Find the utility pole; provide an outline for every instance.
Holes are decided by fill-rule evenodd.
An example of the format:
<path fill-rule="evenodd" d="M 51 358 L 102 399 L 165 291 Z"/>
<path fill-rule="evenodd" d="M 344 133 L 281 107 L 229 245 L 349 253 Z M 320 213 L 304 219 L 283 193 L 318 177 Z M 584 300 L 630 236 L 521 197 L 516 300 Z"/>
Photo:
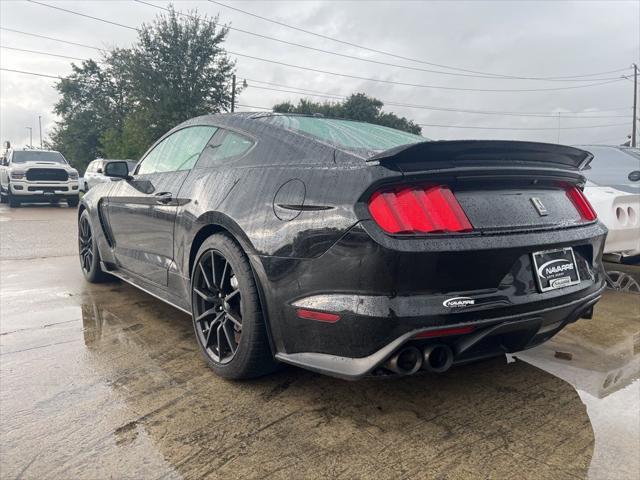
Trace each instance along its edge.
<path fill-rule="evenodd" d="M 41 117 L 39 114 L 39 129 L 40 145 L 40 149 L 44 148 L 43 147 L 42 134 L 42 128 Z"/>
<path fill-rule="evenodd" d="M 232 76 L 232 83 L 231 102 L 231 111 L 233 114 L 235 107 L 236 80 L 236 76 L 234 73 Z"/>
<path fill-rule="evenodd" d="M 638 68 L 637 64 L 633 64 L 634 72 L 634 77 L 633 112 L 632 130 L 631 141 L 631 146 L 636 148 L 636 140 L 637 134 L 636 136 L 637 116 L 637 93 L 638 89 L 637 88 Z"/>
<path fill-rule="evenodd" d="M 29 130 L 30 134 L 30 140 L 29 145 L 32 149 L 33 145 L 32 134 L 32 127 L 28 127 L 24 127 Z"/>

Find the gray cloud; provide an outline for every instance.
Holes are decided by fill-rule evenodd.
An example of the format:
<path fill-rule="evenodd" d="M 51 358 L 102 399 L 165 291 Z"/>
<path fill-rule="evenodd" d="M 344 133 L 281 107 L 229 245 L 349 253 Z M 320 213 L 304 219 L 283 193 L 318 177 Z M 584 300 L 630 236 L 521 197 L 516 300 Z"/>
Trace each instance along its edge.
<path fill-rule="evenodd" d="M 323 34 L 413 58 L 470 69 L 512 75 L 535 76 L 575 75 L 623 68 L 640 61 L 640 2 L 597 2 L 509 2 L 505 1 L 431 2 L 316 2 L 235 2 L 234 6 Z M 600 115 L 627 115 L 623 118 L 560 119 L 561 127 L 626 123 L 622 126 L 561 131 L 561 143 L 620 141 L 630 132 L 632 83 L 625 80 L 608 85 L 566 91 L 514 93 L 461 92 L 390 85 L 303 71 L 238 57 L 238 74 L 243 77 L 339 94 L 361 91 L 388 101 L 463 109 L 537 112 L 596 111 L 627 107 L 626 111 L 607 112 Z M 432 74 L 366 63 L 277 43 L 238 32 L 231 32 L 226 46 L 229 50 L 324 70 L 395 81 L 466 88 L 546 88 L 568 85 L 563 83 L 466 78 Z M 0 2 L 2 26 L 99 46 L 128 45 L 135 39 L 135 32 L 24 2 Z M 424 126 L 423 135 L 434 138 L 497 138 L 557 141 L 557 118 L 510 117 L 431 111 L 389 106 L 385 109 L 426 124 L 522 128 L 555 128 L 541 131 L 497 130 L 472 130 Z M 25 126 L 37 126 L 37 116 L 41 113 L 47 130 L 55 119 L 51 108 L 57 97 L 52 80 L 3 72 L 0 78 L 1 108 L 1 138 L 23 143 L 28 135 Z M 185 1 L 175 4 L 180 11 L 196 8 L 202 13 L 220 13 L 221 20 L 242 29 L 329 50 L 375 60 L 427 68 L 432 67 L 357 49 L 288 29 L 206 2 Z M 135 26 L 151 19 L 159 10 L 129 1 L 60 1 L 56 5 Z M 63 76 L 71 70 L 68 61 L 2 49 L 0 59 L 3 67 Z M 35 49 L 81 57 L 96 56 L 95 51 L 2 31 L 1 45 Z M 301 96 L 251 88 L 240 94 L 239 103 L 268 107 L 281 100 L 295 100 Z"/>

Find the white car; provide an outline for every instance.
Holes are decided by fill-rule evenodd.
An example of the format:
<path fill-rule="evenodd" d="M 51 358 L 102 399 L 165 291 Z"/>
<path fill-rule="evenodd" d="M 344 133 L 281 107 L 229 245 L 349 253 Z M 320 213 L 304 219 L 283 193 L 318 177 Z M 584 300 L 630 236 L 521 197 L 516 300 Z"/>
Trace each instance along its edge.
<path fill-rule="evenodd" d="M 78 171 L 71 167 L 65 158 L 60 152 L 48 150 L 19 149 L 9 149 L 0 166 L 0 199 L 3 203 L 8 202 L 10 207 L 17 207 L 26 202 L 48 202 L 55 203 L 65 199 L 70 207 L 77 207 L 79 200 Z"/>
<path fill-rule="evenodd" d="M 130 173 L 134 171 L 137 162 L 130 160 L 125 160 L 103 159 L 100 158 L 93 161 L 88 165 L 83 178 L 83 191 L 86 192 L 97 184 L 111 181 L 111 178 L 106 176 L 103 174 L 105 167 L 109 162 L 118 161 L 126 161 Z"/>
<path fill-rule="evenodd" d="M 621 261 L 637 262 L 640 258 L 640 149 L 625 147 L 583 145 L 579 147 L 594 154 L 594 158 L 590 164 L 590 168 L 583 172 L 588 181 L 584 191 L 588 199 L 596 211 L 598 217 L 609 229 L 604 251 L 605 254 L 611 254 Z"/>

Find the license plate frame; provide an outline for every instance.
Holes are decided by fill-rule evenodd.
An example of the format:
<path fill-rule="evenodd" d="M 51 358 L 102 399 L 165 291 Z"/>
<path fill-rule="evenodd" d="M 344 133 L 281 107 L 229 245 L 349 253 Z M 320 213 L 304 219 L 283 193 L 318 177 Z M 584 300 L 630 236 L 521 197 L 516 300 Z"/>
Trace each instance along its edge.
<path fill-rule="evenodd" d="M 532 253 L 532 263 L 534 268 L 533 273 L 536 279 L 536 283 L 540 292 L 544 293 L 550 291 L 579 284 L 581 280 L 576 261 L 574 252 L 572 247 L 565 247 L 555 249 L 540 251 Z"/>

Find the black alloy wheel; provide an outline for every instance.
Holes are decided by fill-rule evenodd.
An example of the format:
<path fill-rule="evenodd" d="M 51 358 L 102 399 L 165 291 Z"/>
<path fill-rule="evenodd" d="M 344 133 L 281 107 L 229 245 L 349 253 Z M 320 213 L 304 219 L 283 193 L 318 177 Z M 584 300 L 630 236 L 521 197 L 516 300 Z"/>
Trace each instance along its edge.
<path fill-rule="evenodd" d="M 80 261 L 83 271 L 87 276 L 91 271 L 94 259 L 93 246 L 93 239 L 91 227 L 87 216 L 83 215 L 80 219 L 79 224 L 79 249 Z"/>
<path fill-rule="evenodd" d="M 194 300 L 194 319 L 199 340 L 211 359 L 220 364 L 225 364 L 231 361 L 237 352 L 242 333 L 242 303 L 238 280 L 228 260 L 219 252 L 210 249 L 207 255 L 203 255 L 199 260 L 196 268 L 193 287 Z"/>
<path fill-rule="evenodd" d="M 229 379 L 247 379 L 270 373 L 277 367 L 268 339 L 256 282 L 248 259 L 236 241 L 226 234 L 220 233 L 207 238 L 199 249 L 192 270 L 191 297 L 193 324 L 200 349 L 208 365 L 216 374 Z"/>
<path fill-rule="evenodd" d="M 101 269 L 99 254 L 93 233 L 89 217 L 89 213 L 86 209 L 80 216 L 78 224 L 78 241 L 80 265 L 85 278 L 90 282 L 95 283 L 99 283 L 107 280 L 113 278 Z"/>

